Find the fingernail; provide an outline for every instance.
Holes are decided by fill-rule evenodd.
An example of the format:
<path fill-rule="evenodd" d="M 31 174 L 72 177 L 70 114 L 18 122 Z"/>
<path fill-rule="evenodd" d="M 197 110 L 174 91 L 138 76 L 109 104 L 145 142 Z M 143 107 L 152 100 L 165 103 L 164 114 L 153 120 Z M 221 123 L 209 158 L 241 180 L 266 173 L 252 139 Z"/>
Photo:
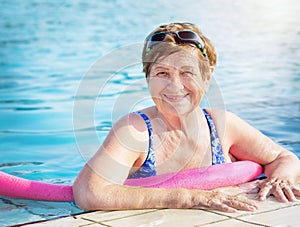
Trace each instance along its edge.
<path fill-rule="evenodd" d="M 249 210 L 254 211 L 258 210 L 257 209 L 257 207 L 253 206 L 249 206 Z"/>
<path fill-rule="evenodd" d="M 231 207 L 228 211 L 228 212 L 233 213 L 237 212 L 239 210 L 232 208 Z"/>

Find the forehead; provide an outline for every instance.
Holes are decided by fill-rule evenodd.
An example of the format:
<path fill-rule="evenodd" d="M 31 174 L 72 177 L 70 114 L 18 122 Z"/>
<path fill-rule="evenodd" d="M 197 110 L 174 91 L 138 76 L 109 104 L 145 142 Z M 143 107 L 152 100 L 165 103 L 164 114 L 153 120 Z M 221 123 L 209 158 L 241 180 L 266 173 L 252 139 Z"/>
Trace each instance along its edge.
<path fill-rule="evenodd" d="M 158 61 L 154 63 L 152 68 L 156 68 L 161 66 L 166 67 L 172 67 L 178 68 L 187 67 L 198 68 L 199 66 L 199 60 L 196 51 L 192 50 L 186 51 L 188 50 L 183 50 L 174 53 L 166 57 L 164 57 L 158 60 Z"/>

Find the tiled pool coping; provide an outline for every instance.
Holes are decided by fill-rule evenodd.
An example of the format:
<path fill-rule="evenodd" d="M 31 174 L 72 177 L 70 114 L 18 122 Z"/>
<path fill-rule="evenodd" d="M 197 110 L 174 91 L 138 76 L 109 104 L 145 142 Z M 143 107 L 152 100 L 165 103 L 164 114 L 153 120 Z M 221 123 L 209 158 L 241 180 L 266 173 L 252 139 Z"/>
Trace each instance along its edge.
<path fill-rule="evenodd" d="M 246 226 L 300 226 L 300 201 L 289 203 L 279 203 L 272 197 L 265 201 L 256 201 L 261 208 L 255 212 L 246 212 L 240 211 L 236 213 L 229 213 L 212 210 L 208 210 L 203 208 L 185 209 L 159 209 L 137 210 L 113 211 L 101 211 L 87 212 L 80 214 L 42 222 L 23 225 L 27 227 L 60 226 L 64 227 L 73 226 L 87 226 L 91 227 L 96 226 L 164 226 L 208 226 L 212 227 L 223 226 Z M 254 199 L 255 194 L 244 194 L 245 190 L 251 188 L 248 183 L 236 187 L 232 187 L 221 189 L 232 194 L 243 194 L 249 198 Z"/>

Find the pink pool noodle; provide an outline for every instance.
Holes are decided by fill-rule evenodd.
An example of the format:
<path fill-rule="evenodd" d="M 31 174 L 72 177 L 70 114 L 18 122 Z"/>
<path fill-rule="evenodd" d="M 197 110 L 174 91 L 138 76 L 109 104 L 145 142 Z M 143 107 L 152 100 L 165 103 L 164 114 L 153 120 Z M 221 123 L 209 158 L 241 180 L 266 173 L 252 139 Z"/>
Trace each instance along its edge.
<path fill-rule="evenodd" d="M 216 188 L 221 187 L 231 186 L 247 182 L 254 179 L 262 174 L 263 170 L 262 166 L 258 164 L 251 161 L 238 161 L 240 162 L 228 163 L 211 166 L 192 169 L 184 170 L 177 173 L 169 173 L 145 178 L 133 179 L 129 179 L 125 181 L 125 185 L 132 186 L 136 186 L 156 188 L 178 188 L 197 189 L 208 190 Z"/>
<path fill-rule="evenodd" d="M 46 183 L 20 178 L 0 171 L 0 195 L 13 198 L 19 198 L 35 200 L 56 201 L 74 201 L 72 189 L 72 185 L 54 184 Z"/>
<path fill-rule="evenodd" d="M 129 179 L 125 181 L 125 185 L 132 186 L 159 188 L 174 188 L 178 187 L 192 189 L 200 189 L 207 190 L 219 187 L 224 187 L 244 183 L 254 179 L 262 173 L 262 168 L 260 165 L 250 161 L 239 161 L 241 162 L 230 163 L 180 171 L 181 172 L 164 174 L 151 177 L 135 179 Z M 71 185 L 55 184 L 46 183 L 25 179 L 4 173 L 0 171 L 0 196 L 4 196 L 14 198 L 18 198 L 35 200 L 56 201 L 68 201 L 66 202 L 74 201 L 73 193 Z"/>

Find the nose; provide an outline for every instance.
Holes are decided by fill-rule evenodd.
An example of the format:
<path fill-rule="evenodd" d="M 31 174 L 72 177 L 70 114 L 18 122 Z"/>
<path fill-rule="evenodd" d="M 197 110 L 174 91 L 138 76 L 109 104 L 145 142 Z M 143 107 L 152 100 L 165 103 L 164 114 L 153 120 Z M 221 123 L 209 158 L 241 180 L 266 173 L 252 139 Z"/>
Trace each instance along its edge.
<path fill-rule="evenodd" d="M 184 89 L 184 80 L 183 82 L 181 76 L 180 78 L 180 74 L 179 72 L 175 72 L 173 73 L 172 74 L 172 75 L 169 81 L 169 82 L 168 86 L 172 88 L 173 90 L 177 89 L 180 90 Z"/>

